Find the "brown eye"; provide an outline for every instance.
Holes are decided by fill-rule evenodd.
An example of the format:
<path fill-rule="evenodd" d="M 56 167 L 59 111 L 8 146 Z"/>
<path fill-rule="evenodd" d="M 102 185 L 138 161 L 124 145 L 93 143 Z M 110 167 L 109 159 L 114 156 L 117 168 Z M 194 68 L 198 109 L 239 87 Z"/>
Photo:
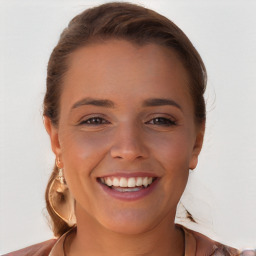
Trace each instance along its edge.
<path fill-rule="evenodd" d="M 87 125 L 97 125 L 106 124 L 110 123 L 106 120 L 100 117 L 93 117 L 82 121 L 80 124 Z"/>
<path fill-rule="evenodd" d="M 156 118 L 155 118 L 147 122 L 147 124 L 160 125 L 165 126 L 169 126 L 176 125 L 176 122 L 170 119 L 162 117 L 158 117 Z"/>

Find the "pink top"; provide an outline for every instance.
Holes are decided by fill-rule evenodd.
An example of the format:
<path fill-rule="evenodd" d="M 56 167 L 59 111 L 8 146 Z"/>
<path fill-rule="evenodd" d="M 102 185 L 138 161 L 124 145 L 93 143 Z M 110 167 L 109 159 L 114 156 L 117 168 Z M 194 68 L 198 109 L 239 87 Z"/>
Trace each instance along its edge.
<path fill-rule="evenodd" d="M 224 245 L 212 240 L 201 234 L 183 227 L 182 227 L 185 233 L 185 256 L 236 256 L 240 255 L 239 251 L 233 248 Z M 15 252 L 9 253 L 2 256 L 48 256 L 46 255 L 53 256 L 64 256 L 63 248 L 63 244 L 65 239 L 69 232 L 67 232 L 57 240 L 55 239 L 49 240 L 39 244 L 36 244 Z"/>

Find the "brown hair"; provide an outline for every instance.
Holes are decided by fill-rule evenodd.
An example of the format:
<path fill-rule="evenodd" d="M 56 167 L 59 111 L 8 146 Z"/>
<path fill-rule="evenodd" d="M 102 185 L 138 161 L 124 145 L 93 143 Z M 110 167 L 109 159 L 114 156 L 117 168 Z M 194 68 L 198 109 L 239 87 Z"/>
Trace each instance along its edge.
<path fill-rule="evenodd" d="M 72 19 L 61 35 L 58 43 L 51 54 L 48 65 L 47 74 L 47 89 L 44 100 L 44 116 L 49 117 L 53 125 L 58 126 L 59 112 L 59 106 L 61 91 L 62 80 L 64 75 L 68 68 L 68 59 L 72 52 L 80 47 L 96 42 L 111 39 L 123 39 L 138 45 L 144 45 L 149 43 L 153 43 L 173 49 L 178 55 L 190 77 L 190 82 L 189 89 L 194 104 L 195 122 L 200 125 L 204 123 L 206 117 L 205 102 L 203 97 L 206 85 L 206 70 L 203 62 L 199 54 L 185 34 L 171 21 L 165 17 L 149 9 L 136 5 L 128 3 L 116 3 L 108 3 L 92 8 L 86 10 Z M 55 166 L 46 190 L 46 199 L 47 209 L 53 221 L 53 230 L 55 235 L 59 236 L 71 228 L 55 214 L 49 203 L 48 195 L 51 182 L 56 178 L 57 172 L 57 167 Z"/>

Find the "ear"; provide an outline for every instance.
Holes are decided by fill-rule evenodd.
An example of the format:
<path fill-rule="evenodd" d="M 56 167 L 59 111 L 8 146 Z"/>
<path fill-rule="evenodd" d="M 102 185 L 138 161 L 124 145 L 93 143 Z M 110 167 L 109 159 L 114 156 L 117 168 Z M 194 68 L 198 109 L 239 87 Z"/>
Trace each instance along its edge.
<path fill-rule="evenodd" d="M 44 125 L 47 132 L 50 138 L 52 150 L 56 156 L 56 158 L 60 156 L 61 152 L 60 144 L 59 141 L 59 137 L 58 128 L 52 124 L 51 119 L 45 116 L 44 119 Z"/>
<path fill-rule="evenodd" d="M 192 154 L 189 165 L 189 169 L 193 170 L 194 169 L 195 169 L 198 163 L 198 157 L 202 148 L 204 136 L 205 130 L 205 122 L 202 123 L 204 124 L 199 125 L 201 126 L 197 128 L 197 132 L 195 141 L 193 149 Z"/>

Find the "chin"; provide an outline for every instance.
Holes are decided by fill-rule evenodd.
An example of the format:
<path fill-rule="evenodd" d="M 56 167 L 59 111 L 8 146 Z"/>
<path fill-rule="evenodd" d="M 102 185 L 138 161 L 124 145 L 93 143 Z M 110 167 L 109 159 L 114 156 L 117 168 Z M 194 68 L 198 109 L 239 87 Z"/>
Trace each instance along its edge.
<path fill-rule="evenodd" d="M 146 213 L 136 212 L 127 210 L 123 213 L 122 211 L 117 214 L 110 214 L 110 218 L 106 220 L 106 214 L 101 224 L 107 229 L 119 234 L 128 235 L 136 235 L 144 233 L 149 231 L 155 227 L 161 221 L 156 221 L 162 218 L 160 218 L 152 215 L 152 212 L 149 216 L 148 213 Z"/>

